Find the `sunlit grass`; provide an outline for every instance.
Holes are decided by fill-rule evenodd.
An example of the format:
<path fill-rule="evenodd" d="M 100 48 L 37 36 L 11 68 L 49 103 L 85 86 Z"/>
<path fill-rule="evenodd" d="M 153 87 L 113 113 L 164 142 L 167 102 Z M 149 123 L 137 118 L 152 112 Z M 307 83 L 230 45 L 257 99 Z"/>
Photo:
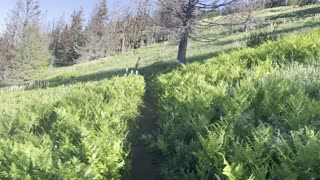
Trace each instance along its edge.
<path fill-rule="evenodd" d="M 149 67 L 158 63 L 167 64 L 174 64 L 176 60 L 177 47 L 177 43 L 173 41 L 156 44 L 150 45 L 140 49 L 136 49 L 122 54 L 120 53 L 110 57 L 72 66 L 68 67 L 51 67 L 33 75 L 33 80 L 44 81 L 53 81 L 57 84 L 66 82 L 65 80 L 77 82 L 78 81 L 99 80 L 117 75 L 123 75 L 128 67 L 129 72 L 134 69 L 139 58 L 138 69 L 148 69 Z M 249 31 L 232 33 L 227 33 L 217 40 L 210 42 L 200 42 L 190 41 L 187 54 L 188 62 L 201 61 L 205 60 L 214 56 L 221 52 L 239 48 L 245 46 L 246 39 L 252 32 L 259 31 L 264 31 L 277 34 L 298 33 L 312 30 L 319 27 L 320 23 L 319 13 L 315 13 L 316 8 L 320 8 L 320 5 L 311 5 L 313 6 L 299 7 L 295 7 L 291 6 L 287 7 L 280 7 L 271 9 L 267 9 L 254 13 L 261 17 L 265 17 L 268 21 L 264 22 L 264 26 L 259 29 Z M 207 37 L 211 37 L 220 32 L 214 29 L 209 29 L 201 33 L 205 34 Z M 161 72 L 163 70 L 154 66 L 149 71 Z M 274 23 L 278 21 L 278 27 L 275 29 Z M 301 13 L 304 13 L 304 17 L 300 18 Z M 308 14 L 308 9 L 310 9 L 310 13 Z"/>

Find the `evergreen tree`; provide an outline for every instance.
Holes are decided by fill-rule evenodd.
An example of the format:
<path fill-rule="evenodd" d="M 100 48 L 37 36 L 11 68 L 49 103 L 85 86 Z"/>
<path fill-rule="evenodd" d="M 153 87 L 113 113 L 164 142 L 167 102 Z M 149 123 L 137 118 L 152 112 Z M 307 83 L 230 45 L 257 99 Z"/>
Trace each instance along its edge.
<path fill-rule="evenodd" d="M 72 61 L 71 53 L 72 49 L 72 33 L 68 25 L 65 25 L 65 27 L 61 33 L 61 38 L 60 42 L 58 46 L 58 52 L 59 58 L 56 64 L 57 65 L 63 66 L 64 65 L 71 65 L 73 64 Z"/>
<path fill-rule="evenodd" d="M 14 82 L 18 82 L 22 80 L 28 79 L 29 73 L 34 70 L 36 70 L 44 66 L 48 63 L 50 56 L 48 49 L 47 39 L 44 34 L 41 33 L 40 26 L 40 8 L 38 0 L 18 0 L 15 8 L 11 11 L 6 25 L 6 29 L 4 33 L 3 43 L 2 48 L 4 52 L 4 56 L 5 66 L 6 71 L 2 71 L 3 80 Z"/>
<path fill-rule="evenodd" d="M 62 46 L 62 42 L 63 36 L 62 38 L 63 32 L 66 26 L 66 23 L 63 17 L 61 17 L 57 22 L 53 22 L 53 24 L 50 35 L 51 39 L 49 47 L 50 50 L 52 55 L 54 56 L 53 64 L 56 65 L 57 65 L 61 64 L 62 58 L 61 52 Z"/>
<path fill-rule="evenodd" d="M 78 53 L 76 48 L 84 45 L 84 41 L 83 24 L 84 21 L 83 16 L 83 9 L 81 8 L 80 10 L 76 11 L 75 10 L 71 16 L 72 21 L 71 22 L 70 32 L 71 34 L 71 47 L 70 58 L 72 61 L 72 63 L 75 63 L 76 61 L 80 56 L 80 54 Z"/>
<path fill-rule="evenodd" d="M 79 45 L 77 51 L 80 55 L 80 56 L 77 60 L 77 62 L 83 62 L 92 60 L 105 57 L 109 54 L 108 43 L 108 35 L 106 30 L 107 20 L 107 1 L 105 0 L 101 0 L 96 6 L 92 13 L 91 18 L 87 27 L 85 30 L 85 42 L 83 46 Z"/>
<path fill-rule="evenodd" d="M 83 46 L 84 45 L 83 22 L 83 10 L 81 9 L 73 12 L 71 16 L 71 21 L 70 26 L 65 23 L 63 19 L 59 21 L 55 24 L 51 34 L 52 38 L 50 48 L 52 53 L 55 57 L 55 65 L 61 66 L 72 65 L 76 62 L 80 55 L 77 51 L 77 47 L 79 46 Z"/>

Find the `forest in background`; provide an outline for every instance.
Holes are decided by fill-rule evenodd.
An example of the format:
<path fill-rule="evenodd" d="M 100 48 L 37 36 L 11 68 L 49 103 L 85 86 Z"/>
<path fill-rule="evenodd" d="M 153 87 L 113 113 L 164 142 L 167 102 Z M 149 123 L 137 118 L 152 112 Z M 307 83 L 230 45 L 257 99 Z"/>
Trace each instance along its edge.
<path fill-rule="evenodd" d="M 30 74 L 42 68 L 51 66 L 68 66 L 110 56 L 155 43 L 171 40 L 176 41 L 181 37 L 182 33 L 183 21 L 179 21 L 178 15 L 171 12 L 174 10 L 169 8 L 172 2 L 167 0 L 152 1 L 150 0 L 133 0 L 124 8 L 116 13 L 111 14 L 107 6 L 107 0 L 102 0 L 98 1 L 89 19 L 85 19 L 83 9 L 74 10 L 70 18 L 70 22 L 66 22 L 65 18 L 59 18 L 48 25 L 43 24 L 46 20 L 41 19 L 41 8 L 39 4 L 39 0 L 18 0 L 15 7 L 8 15 L 5 29 L 0 38 L 0 80 L 2 85 L 16 84 L 30 79 Z M 217 16 L 236 15 L 244 4 L 238 0 L 237 3 L 224 4 L 221 8 L 216 7 L 214 2 L 205 7 L 209 9 L 201 11 L 201 18 L 212 18 Z M 258 1 L 249 2 L 260 8 L 293 5 L 304 5 L 316 3 L 316 0 L 293 0 L 291 1 L 285 0 L 269 1 L 263 1 L 262 6 L 257 6 Z M 250 20 L 241 28 L 246 29 Z M 233 29 L 225 27 L 227 33 Z"/>

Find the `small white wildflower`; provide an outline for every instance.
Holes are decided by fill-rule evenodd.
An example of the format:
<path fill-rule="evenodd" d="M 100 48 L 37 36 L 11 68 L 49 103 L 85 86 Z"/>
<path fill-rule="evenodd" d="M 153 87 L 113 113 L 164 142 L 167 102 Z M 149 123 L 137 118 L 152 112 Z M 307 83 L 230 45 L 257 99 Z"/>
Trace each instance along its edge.
<path fill-rule="evenodd" d="M 136 71 L 136 75 L 138 75 L 139 74 L 137 69 Z"/>
<path fill-rule="evenodd" d="M 276 144 L 281 144 L 282 142 L 282 141 L 278 135 L 276 139 Z"/>
<path fill-rule="evenodd" d="M 278 129 L 277 133 L 276 144 L 281 144 L 282 142 L 281 138 L 280 137 L 280 129 Z"/>

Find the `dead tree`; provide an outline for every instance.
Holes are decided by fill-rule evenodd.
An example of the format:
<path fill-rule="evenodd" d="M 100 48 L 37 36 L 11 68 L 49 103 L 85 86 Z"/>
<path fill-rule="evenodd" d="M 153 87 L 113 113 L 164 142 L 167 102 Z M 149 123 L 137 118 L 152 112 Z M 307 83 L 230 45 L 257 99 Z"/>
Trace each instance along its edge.
<path fill-rule="evenodd" d="M 171 20 L 174 23 L 170 25 L 171 31 L 177 34 L 178 39 L 179 43 L 178 48 L 177 61 L 182 64 L 186 63 L 186 58 L 188 43 L 188 38 L 199 41 L 213 41 L 217 39 L 217 37 L 209 38 L 201 35 L 198 30 L 199 30 L 217 27 L 222 27 L 240 25 L 246 23 L 251 17 L 251 13 L 254 9 L 250 1 L 234 0 L 166 0 L 158 0 L 160 6 L 170 17 L 175 19 Z M 222 11 L 227 7 L 239 7 L 227 15 L 222 15 Z"/>

